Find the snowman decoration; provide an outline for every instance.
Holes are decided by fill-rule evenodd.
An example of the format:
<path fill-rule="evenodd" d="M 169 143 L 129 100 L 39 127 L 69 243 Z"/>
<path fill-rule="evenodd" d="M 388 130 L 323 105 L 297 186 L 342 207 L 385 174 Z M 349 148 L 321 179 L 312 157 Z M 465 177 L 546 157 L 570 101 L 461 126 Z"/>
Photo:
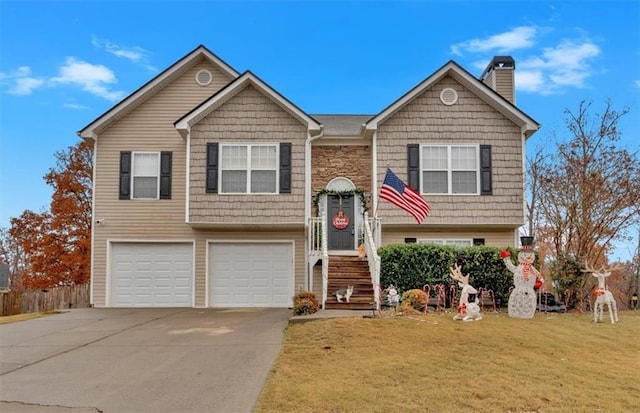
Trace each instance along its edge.
<path fill-rule="evenodd" d="M 508 307 L 508 315 L 513 318 L 532 319 L 535 313 L 537 298 L 536 293 L 534 288 L 538 288 L 542 283 L 542 279 L 541 275 L 533 265 L 535 258 L 535 254 L 533 250 L 533 237 L 521 237 L 521 242 L 522 246 L 518 256 L 518 264 L 517 266 L 512 263 L 509 252 L 505 250 L 501 252 L 501 256 L 508 270 L 514 274 L 514 288 L 509 296 Z"/>

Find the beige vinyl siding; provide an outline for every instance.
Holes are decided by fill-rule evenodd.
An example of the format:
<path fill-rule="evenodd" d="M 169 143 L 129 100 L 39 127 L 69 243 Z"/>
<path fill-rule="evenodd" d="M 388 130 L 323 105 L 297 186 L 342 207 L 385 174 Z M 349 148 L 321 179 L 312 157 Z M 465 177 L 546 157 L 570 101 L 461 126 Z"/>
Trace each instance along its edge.
<path fill-rule="evenodd" d="M 180 77 L 99 134 L 96 141 L 95 181 L 94 185 L 95 193 L 94 219 L 104 219 L 104 224 L 95 226 L 93 255 L 93 293 L 95 306 L 105 306 L 107 240 L 171 240 L 188 241 L 193 239 L 193 232 L 185 222 L 185 193 L 186 143 L 175 129 L 173 123 L 212 94 L 232 80 L 209 63 L 202 61 L 189 69 Z M 119 171 L 120 151 L 169 151 L 173 152 L 172 167 L 172 196 L 170 200 L 119 200 Z M 205 87 L 195 84 L 195 74 L 202 69 L 209 69 L 213 74 L 213 82 Z"/>
<path fill-rule="evenodd" d="M 493 195 L 423 195 L 431 207 L 431 212 L 422 225 L 488 225 L 514 228 L 522 225 L 524 219 L 522 138 L 519 127 L 450 77 L 445 77 L 380 125 L 377 134 L 378 162 L 377 174 L 378 193 L 388 165 L 403 181 L 407 182 L 407 144 L 479 145 L 484 144 L 492 146 Z M 414 217 L 385 201 L 379 201 L 378 215 L 385 224 L 415 224 Z M 455 88 L 459 97 L 457 103 L 451 106 L 443 105 L 440 100 L 440 92 L 447 87 Z"/>
<path fill-rule="evenodd" d="M 464 230 L 456 231 L 448 229 L 427 229 L 413 226 L 403 229 L 389 229 L 383 228 L 382 235 L 382 245 L 405 243 L 405 238 L 428 239 L 464 239 L 485 238 L 485 246 L 501 247 L 514 246 L 515 234 L 513 229 L 494 230 L 490 229 Z"/>
<path fill-rule="evenodd" d="M 515 105 L 514 86 L 514 70 L 511 68 L 504 69 L 496 68 L 492 71 L 495 84 L 495 90 L 503 97 L 511 103 Z"/>
<path fill-rule="evenodd" d="M 190 198 L 189 220 L 194 223 L 279 224 L 304 224 L 304 147 L 307 134 L 307 127 L 255 88 L 249 85 L 192 127 L 190 142 L 191 147 Z M 291 194 L 220 194 L 206 193 L 206 145 L 211 142 L 244 144 L 292 142 L 291 155 Z"/>

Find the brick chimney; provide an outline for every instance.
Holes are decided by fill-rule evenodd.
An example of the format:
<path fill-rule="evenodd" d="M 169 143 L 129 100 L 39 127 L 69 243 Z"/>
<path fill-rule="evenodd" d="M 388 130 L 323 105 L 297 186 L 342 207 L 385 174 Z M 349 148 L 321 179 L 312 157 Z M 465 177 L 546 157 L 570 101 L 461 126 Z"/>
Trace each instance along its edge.
<path fill-rule="evenodd" d="M 515 105 L 515 84 L 514 80 L 515 62 L 511 56 L 495 56 L 480 76 L 480 80 L 510 102 Z"/>

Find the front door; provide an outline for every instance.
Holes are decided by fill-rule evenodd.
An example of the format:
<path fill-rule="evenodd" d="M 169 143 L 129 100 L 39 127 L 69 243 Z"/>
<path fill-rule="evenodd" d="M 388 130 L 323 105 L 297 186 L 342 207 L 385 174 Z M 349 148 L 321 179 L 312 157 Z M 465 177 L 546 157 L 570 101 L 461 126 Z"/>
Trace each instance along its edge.
<path fill-rule="evenodd" d="M 328 250 L 351 250 L 355 249 L 354 203 L 354 195 L 329 195 L 327 199 L 328 207 L 328 213 L 327 220 L 329 241 L 328 246 Z"/>

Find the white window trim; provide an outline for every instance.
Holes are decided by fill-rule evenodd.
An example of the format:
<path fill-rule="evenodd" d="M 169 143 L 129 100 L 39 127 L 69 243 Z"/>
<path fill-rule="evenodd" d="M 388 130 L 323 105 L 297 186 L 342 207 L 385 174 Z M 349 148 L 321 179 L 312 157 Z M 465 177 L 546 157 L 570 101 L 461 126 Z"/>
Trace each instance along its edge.
<path fill-rule="evenodd" d="M 416 241 L 418 243 L 428 243 L 440 245 L 445 245 L 460 247 L 460 245 L 452 244 L 447 244 L 447 242 L 456 242 L 467 243 L 469 244 L 464 246 L 473 246 L 473 238 L 421 238 Z"/>
<path fill-rule="evenodd" d="M 280 151 L 278 143 L 266 142 L 254 143 L 250 144 L 244 143 L 221 143 L 219 151 L 219 173 L 218 182 L 219 194 L 224 195 L 272 195 L 280 193 L 279 184 L 280 162 Z M 275 192 L 250 192 L 249 188 L 251 187 L 251 174 L 247 172 L 247 183 L 246 181 L 247 192 L 224 192 L 222 180 L 223 171 L 225 170 L 222 166 L 224 147 L 231 147 L 233 146 L 243 146 L 248 148 L 247 155 L 247 160 L 250 164 L 251 158 L 251 148 L 261 146 L 261 147 L 268 146 L 275 147 L 276 151 L 275 168 L 276 175 L 275 176 Z M 246 171 L 251 171 L 250 167 Z"/>
<path fill-rule="evenodd" d="M 420 190 L 421 194 L 430 195 L 448 195 L 459 196 L 480 195 L 480 144 L 458 144 L 454 145 L 446 144 L 422 144 L 420 147 Z M 471 147 L 475 148 L 476 154 L 476 164 L 475 168 L 476 176 L 476 192 L 472 193 L 452 193 L 452 165 L 451 148 L 454 147 Z M 424 163 L 422 154 L 425 147 L 447 147 L 447 193 L 436 193 L 424 192 L 424 172 L 426 171 L 424 168 Z M 463 170 L 455 170 L 458 171 L 465 171 Z"/>
<path fill-rule="evenodd" d="M 160 200 L 160 186 L 161 164 L 161 152 L 151 151 L 132 151 L 131 160 L 131 168 L 130 195 L 130 199 L 135 200 Z M 157 161 L 158 167 L 156 173 L 156 193 L 155 198 L 145 197 L 135 197 L 135 191 L 134 180 L 136 176 L 134 172 L 135 170 L 136 155 L 141 155 L 144 154 L 152 154 L 157 155 Z"/>

